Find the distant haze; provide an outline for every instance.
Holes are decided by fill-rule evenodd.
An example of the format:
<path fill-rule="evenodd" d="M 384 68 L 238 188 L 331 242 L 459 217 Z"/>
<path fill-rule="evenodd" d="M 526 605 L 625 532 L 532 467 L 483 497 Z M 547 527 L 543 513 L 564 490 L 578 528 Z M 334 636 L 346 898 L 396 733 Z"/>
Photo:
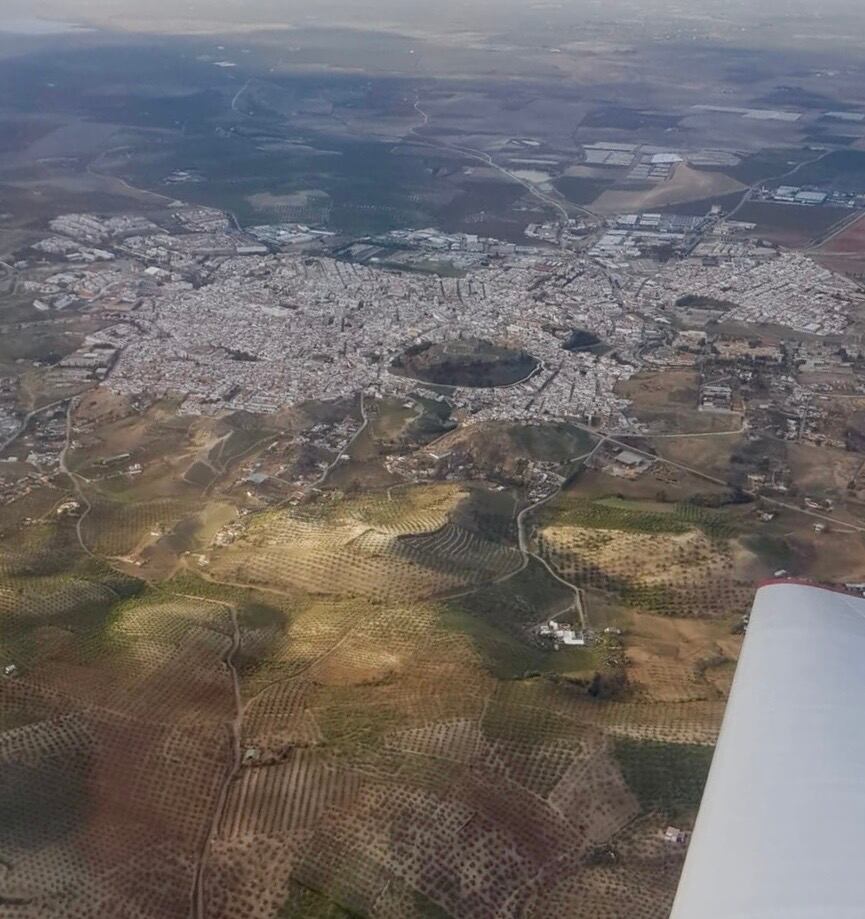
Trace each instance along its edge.
<path fill-rule="evenodd" d="M 4 0 L 0 21 L 28 16 L 66 19 L 106 26 L 127 25 L 159 32 L 181 27 L 193 31 L 215 28 L 246 28 L 261 25 L 305 26 L 349 23 L 370 28 L 385 26 L 422 29 L 440 32 L 469 29 L 493 33 L 511 28 L 515 23 L 536 20 L 539 27 L 554 21 L 609 23 L 661 22 L 698 24 L 705 28 L 755 27 L 770 30 L 795 22 L 821 30 L 842 31 L 846 24 L 865 24 L 865 11 L 860 0 L 763 0 L 729 0 L 723 4 L 712 0 L 548 0 L 527 3 L 520 0 L 443 0 L 431 5 L 412 0 L 320 0 L 312 5 L 306 0 L 188 0 L 184 3 L 164 0 Z"/>

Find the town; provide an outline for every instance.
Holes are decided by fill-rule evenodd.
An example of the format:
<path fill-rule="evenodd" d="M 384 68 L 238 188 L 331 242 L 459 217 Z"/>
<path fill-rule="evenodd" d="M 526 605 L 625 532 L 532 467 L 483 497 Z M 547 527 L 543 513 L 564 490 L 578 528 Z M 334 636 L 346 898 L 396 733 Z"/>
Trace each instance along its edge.
<path fill-rule="evenodd" d="M 89 336 L 84 346 L 49 369 L 56 386 L 97 380 L 121 393 L 183 394 L 182 413 L 213 415 L 230 409 L 264 413 L 311 398 L 332 399 L 362 392 L 374 397 L 405 396 L 419 381 L 392 368 L 407 348 L 456 340 L 492 342 L 527 353 L 537 364 L 532 372 L 505 385 L 452 385 L 447 393 L 459 418 L 472 421 L 568 418 L 624 430 L 634 426 L 617 386 L 647 365 L 678 365 L 693 350 L 686 338 L 723 324 L 767 325 L 820 337 L 842 335 L 865 298 L 857 283 L 821 267 L 806 255 L 767 247 L 709 214 L 705 219 L 624 215 L 594 237 L 571 236 L 581 243 L 515 245 L 481 237 L 430 230 L 394 232 L 377 240 L 333 241 L 318 231 L 284 225 L 269 233 L 258 227 L 254 237 L 239 231 L 224 212 L 194 205 L 170 209 L 162 225 L 135 215 L 108 219 L 76 213 L 52 221 L 53 234 L 24 252 L 15 267 L 39 309 L 84 310 L 111 320 Z M 646 236 L 650 242 L 688 237 L 691 254 L 658 260 L 645 257 Z M 418 259 L 449 260 L 451 270 L 440 274 L 414 269 Z M 736 244 L 716 245 L 732 235 Z"/>

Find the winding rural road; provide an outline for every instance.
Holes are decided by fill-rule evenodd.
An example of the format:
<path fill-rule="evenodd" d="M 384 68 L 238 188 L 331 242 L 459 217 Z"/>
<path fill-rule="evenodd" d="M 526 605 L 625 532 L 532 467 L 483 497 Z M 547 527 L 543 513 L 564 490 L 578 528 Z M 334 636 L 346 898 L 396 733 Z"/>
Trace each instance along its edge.
<path fill-rule="evenodd" d="M 60 469 L 69 479 L 72 484 L 78 499 L 84 510 L 77 518 L 75 527 L 77 539 L 82 550 L 89 556 L 93 558 L 99 557 L 87 546 L 82 534 L 82 526 L 85 520 L 92 510 L 92 505 L 85 493 L 80 481 L 81 477 L 69 469 L 67 462 L 67 454 L 71 448 L 73 428 L 73 415 L 76 399 L 72 397 L 69 401 L 66 416 L 66 436 L 65 443 L 58 460 Z"/>
<path fill-rule="evenodd" d="M 231 100 L 230 107 L 233 112 L 246 115 L 247 113 L 240 110 L 237 106 L 241 97 L 249 87 L 252 81 L 251 77 L 245 82 Z"/>
<path fill-rule="evenodd" d="M 4 441 L 0 442 L 0 452 L 4 451 L 14 443 L 28 428 L 31 420 L 40 414 L 66 402 L 67 398 L 63 398 L 44 405 L 30 411 L 23 417 L 17 429 L 9 436 Z"/>
<path fill-rule="evenodd" d="M 117 185 L 124 191 L 131 193 L 132 197 L 139 198 L 143 196 L 157 199 L 161 202 L 171 205 L 178 203 L 176 199 L 161 193 L 138 187 L 121 177 L 98 171 L 97 164 L 106 156 L 129 148 L 119 147 L 100 152 L 94 159 L 87 164 L 86 169 L 87 173 L 102 180 L 107 183 Z"/>
<path fill-rule="evenodd" d="M 699 469 L 669 459 L 617 439 L 613 435 L 605 434 L 604 441 L 637 454 L 665 464 L 728 489 L 734 487 L 730 482 L 707 473 Z M 839 519 L 835 517 L 806 509 L 793 504 L 759 494 L 752 489 L 739 489 L 742 493 L 778 507 L 793 511 L 848 530 L 865 533 L 865 526 Z M 599 432 L 579 423 L 573 422 L 574 426 L 597 436 Z"/>
<path fill-rule="evenodd" d="M 419 99 L 414 103 L 414 107 L 421 117 L 421 123 L 411 128 L 409 132 L 418 142 L 428 146 L 437 147 L 461 153 L 476 160 L 494 169 L 512 181 L 521 185 L 546 207 L 554 209 L 565 223 L 571 219 L 571 211 L 575 211 L 584 215 L 593 222 L 598 223 L 602 222 L 598 215 L 586 208 L 569 202 L 563 204 L 561 200 L 545 192 L 534 183 L 516 174 L 497 163 L 489 153 L 470 147 L 452 143 L 433 137 L 422 136 L 419 132 L 430 124 L 430 115 L 422 108 Z"/>
<path fill-rule="evenodd" d="M 229 673 L 232 683 L 235 714 L 229 725 L 231 748 L 231 758 L 220 785 L 207 833 L 199 850 L 193 874 L 190 915 L 192 919 L 206 919 L 205 876 L 209 854 L 224 814 L 232 781 L 236 778 L 242 766 L 242 753 L 241 748 L 243 721 L 246 707 L 243 701 L 239 675 L 235 661 L 241 645 L 241 636 L 236 607 L 230 603 L 190 594 L 180 593 L 173 595 L 219 606 L 228 610 L 231 619 L 232 631 L 229 645 L 222 659 Z"/>
<path fill-rule="evenodd" d="M 517 515 L 518 545 L 524 559 L 524 564 L 520 570 L 524 570 L 528 564 L 531 557 L 537 560 L 555 580 L 563 585 L 573 593 L 574 599 L 568 607 L 556 616 L 561 616 L 572 610 L 577 610 L 582 630 L 586 631 L 589 627 L 582 595 L 582 589 L 563 578 L 539 555 L 531 550 L 526 521 L 535 511 L 558 496 L 561 492 L 563 486 L 559 485 L 553 492 L 521 510 Z M 569 464 L 580 462 L 584 463 L 591 458 L 606 441 L 606 437 L 599 439 L 591 451 L 569 460 Z"/>

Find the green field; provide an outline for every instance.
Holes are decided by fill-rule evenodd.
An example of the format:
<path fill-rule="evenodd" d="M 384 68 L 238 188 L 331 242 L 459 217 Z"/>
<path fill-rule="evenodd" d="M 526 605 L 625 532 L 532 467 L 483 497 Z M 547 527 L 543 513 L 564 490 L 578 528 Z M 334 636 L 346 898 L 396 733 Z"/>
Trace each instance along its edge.
<path fill-rule="evenodd" d="M 646 811 L 659 810 L 671 821 L 690 817 L 698 808 L 713 755 L 713 748 L 694 744 L 678 744 L 620 739 L 615 741 L 613 747 L 616 759 L 629 785 Z"/>
<path fill-rule="evenodd" d="M 733 533 L 733 528 L 723 516 L 696 505 L 687 503 L 667 504 L 655 501 L 647 502 L 619 498 L 614 496 L 597 499 L 576 498 L 568 495 L 546 505 L 539 514 L 541 525 L 567 525 L 605 530 L 650 534 L 682 534 L 694 529 L 701 529 L 708 537 L 719 539 L 729 538 Z"/>

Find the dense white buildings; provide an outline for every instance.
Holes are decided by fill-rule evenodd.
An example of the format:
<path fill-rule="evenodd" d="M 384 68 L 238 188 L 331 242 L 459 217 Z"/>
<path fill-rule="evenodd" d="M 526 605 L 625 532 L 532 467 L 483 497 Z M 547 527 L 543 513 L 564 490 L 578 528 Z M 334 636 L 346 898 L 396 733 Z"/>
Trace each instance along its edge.
<path fill-rule="evenodd" d="M 106 384 L 122 392 L 180 393 L 184 412 L 208 414 L 239 409 L 265 413 L 304 399 L 330 399 L 357 393 L 403 396 L 418 383 L 389 372 L 393 359 L 412 343 L 475 337 L 525 350 L 540 362 L 539 372 L 511 386 L 458 389 L 450 396 L 464 419 L 591 418 L 604 424 L 623 425 L 626 403 L 615 394 L 616 383 L 637 371 L 647 342 L 669 338 L 671 309 L 684 297 L 709 302 L 719 320 L 772 324 L 822 336 L 842 332 L 864 299 L 857 285 L 798 254 L 765 253 L 746 241 L 730 258 L 627 262 L 588 257 L 561 246 L 516 246 L 465 234 L 445 234 L 433 229 L 393 232 L 386 242 L 416 254 L 447 252 L 456 269 L 447 276 L 299 252 L 270 252 L 267 246 L 233 229 L 226 214 L 203 207 L 176 208 L 163 228 L 137 217 L 107 219 L 75 214 L 51 222 L 55 235 L 34 247 L 39 256 L 76 262 L 78 253 L 104 252 L 111 261 L 39 269 L 22 282 L 46 309 L 72 305 L 118 312 L 114 335 L 117 354 Z M 698 232 L 706 221 L 658 216 L 659 228 L 682 235 Z M 576 329 L 591 333 L 602 345 L 572 352 L 563 346 Z"/>

